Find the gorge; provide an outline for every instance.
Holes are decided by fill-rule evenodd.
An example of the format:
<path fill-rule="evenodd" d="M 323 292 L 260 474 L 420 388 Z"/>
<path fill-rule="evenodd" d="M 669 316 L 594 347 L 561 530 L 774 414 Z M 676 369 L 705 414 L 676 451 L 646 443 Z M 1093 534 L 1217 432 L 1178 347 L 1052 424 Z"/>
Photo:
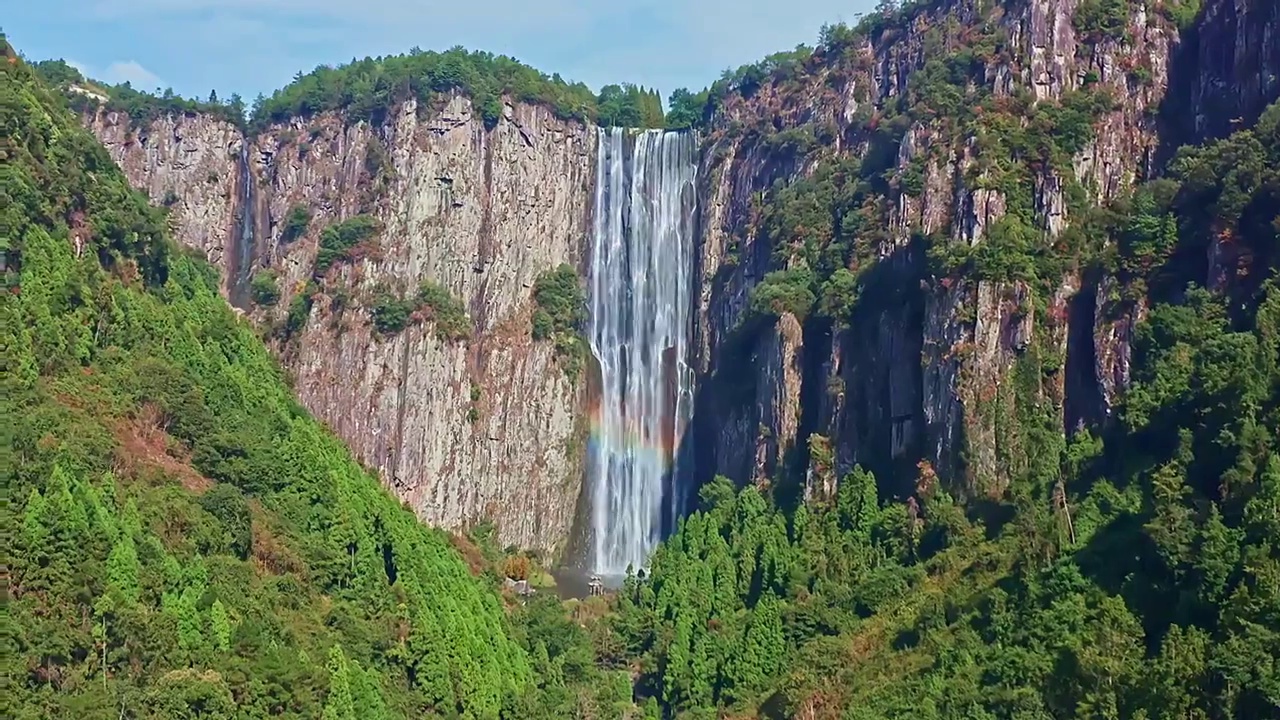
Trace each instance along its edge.
<path fill-rule="evenodd" d="M 1273 68 L 1275 13 L 1265 5 L 1229 14 L 1213 2 L 1189 38 L 1237 35 L 1235 62 L 1198 50 L 1163 16 L 1136 9 L 1125 16 L 1123 42 L 1073 22 L 1075 3 L 1035 0 L 987 14 L 970 1 L 933 3 L 849 44 L 834 37 L 809 57 L 774 62 L 764 82 L 724 86 L 688 164 L 697 191 L 681 197 L 680 253 L 656 258 L 658 276 L 592 252 L 603 230 L 614 244 L 657 232 L 676 202 L 663 174 L 645 200 L 625 188 L 647 164 L 636 159 L 657 134 L 645 134 L 618 159 L 613 135 L 544 105 L 507 99 L 484 113 L 461 91 L 398 101 L 370 123 L 334 111 L 288 115 L 244 133 L 224 119 L 198 113 L 168 114 L 140 124 L 109 107 L 86 108 L 84 117 L 134 183 L 170 203 L 179 238 L 230 273 L 271 274 L 279 288 L 279 304 L 248 310 L 264 326 L 280 326 L 287 307 L 300 313 L 296 332 L 272 340 L 305 405 L 332 426 L 427 522 L 453 528 L 493 520 L 505 543 L 610 559 L 598 567 L 617 570 L 638 557 L 609 532 L 652 538 L 661 516 L 718 473 L 744 484 L 784 474 L 803 478 L 802 495 L 827 498 L 855 462 L 886 478 L 885 496 L 910 495 L 920 462 L 961 495 L 999 494 L 1026 459 L 1015 427 L 1000 423 L 1017 402 L 1011 380 L 1030 347 L 1048 371 L 1036 385 L 1056 432 L 1104 425 L 1126 381 L 1134 326 L 1147 312 L 1144 302 L 1115 301 L 1128 285 L 1123 275 L 1054 267 L 1035 283 L 1011 276 L 938 274 L 927 247 L 998 247 L 1012 231 L 1066 243 L 1083 228 L 1085 206 L 1117 200 L 1155 172 L 1174 137 L 1201 138 L 1215 123 L 1207 106 L 1188 128 L 1164 122 L 1161 104 L 1182 102 L 1182 92 L 1213 98 L 1258 64 Z M 605 371 L 599 399 L 587 397 L 593 373 L 565 374 L 557 341 L 531 340 L 527 331 L 537 276 L 567 262 L 592 286 L 591 350 Z M 423 322 L 387 335 L 368 323 L 377 298 L 406 296 L 425 278 L 449 290 L 469 312 L 470 338 L 443 341 Z M 364 214 L 380 223 L 354 260 L 310 279 L 324 227 Z M 1013 144 L 1002 117 L 1035 109 L 1043 123 L 1075 122 L 1073 145 L 1038 150 L 1051 165 Z M 616 271 L 663 287 L 692 287 L 652 329 L 641 329 L 634 314 L 646 291 L 617 284 Z M 944 18 L 980 18 L 982 53 L 943 63 L 940 52 L 963 42 Z M 686 487 L 658 492 L 656 467 L 676 436 L 684 440 Z M 1266 69 L 1248 96 L 1231 96 L 1241 117 L 1256 117 L 1277 84 Z M 595 459 L 632 479 L 614 489 L 593 479 L 588 446 L 600 451 Z M 302 233 L 285 239 L 285 216 L 299 206 L 312 218 Z M 665 416 L 625 429 L 637 402 Z M 604 333 L 629 333 L 627 354 L 600 346 Z M 248 233 L 251 256 L 237 271 L 236 242 Z M 1020 159 L 995 176 L 991 157 L 1004 152 Z M 691 315 L 687 350 L 669 338 Z M 809 314 L 810 282 L 828 311 Z M 678 356 L 659 362 L 660 335 Z M 636 499 L 624 512 L 610 491 Z M 255 198 L 241 228 L 242 198 Z"/>
<path fill-rule="evenodd" d="M 4 707 L 12 717 L 198 718 L 748 720 L 974 720 L 1273 717 L 1280 701 L 1280 2 L 1264 0 L 909 0 L 821 30 L 818 41 L 727 73 L 703 92 L 674 91 L 665 112 L 655 92 L 622 85 L 593 90 L 487 52 L 421 51 L 318 68 L 254 103 L 191 100 L 97 83 L 64 61 L 28 62 L 0 35 L 0 368 L 5 433 L 7 626 Z"/>

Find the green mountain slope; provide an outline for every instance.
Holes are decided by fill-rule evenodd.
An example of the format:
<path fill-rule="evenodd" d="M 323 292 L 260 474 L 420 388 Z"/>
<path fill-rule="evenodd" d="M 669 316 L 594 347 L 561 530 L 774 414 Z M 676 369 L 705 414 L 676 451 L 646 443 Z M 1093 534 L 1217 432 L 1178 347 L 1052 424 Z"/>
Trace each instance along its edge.
<path fill-rule="evenodd" d="M 203 262 L 180 252 L 166 236 L 164 215 L 131 189 L 100 145 L 75 122 L 62 100 L 3 42 L 0 90 L 0 234 L 6 289 L 0 301 L 4 424 L 4 532 L 9 596 L 4 625 L 4 688 L 0 711 L 7 717 L 354 717 L 431 716 L 495 717 L 530 686 L 531 673 L 525 652 L 508 638 L 498 596 L 469 574 L 443 534 L 422 527 L 299 406 L 261 342 L 217 295 L 215 275 Z"/>

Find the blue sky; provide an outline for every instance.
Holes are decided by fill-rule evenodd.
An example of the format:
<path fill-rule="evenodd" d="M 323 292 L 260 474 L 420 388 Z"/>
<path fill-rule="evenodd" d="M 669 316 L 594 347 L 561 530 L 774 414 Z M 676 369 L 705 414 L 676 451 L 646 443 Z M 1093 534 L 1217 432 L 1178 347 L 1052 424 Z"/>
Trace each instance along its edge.
<path fill-rule="evenodd" d="M 677 87 L 701 88 L 717 78 L 720 72 L 802 43 L 814 44 L 821 24 L 840 20 L 853 23 L 875 0 L 463 0 L 16 0 L 0 20 L 11 42 L 30 59 L 65 58 L 95 78 L 110 82 L 130 81 L 138 88 L 172 87 L 181 95 L 205 97 L 214 88 L 223 97 L 237 91 L 248 100 L 286 84 L 298 71 L 347 62 L 354 57 L 401 53 L 416 45 L 426 49 L 445 49 L 454 45 L 511 55 L 541 70 L 597 87 L 608 82 L 632 82 L 661 89 L 664 96 Z"/>

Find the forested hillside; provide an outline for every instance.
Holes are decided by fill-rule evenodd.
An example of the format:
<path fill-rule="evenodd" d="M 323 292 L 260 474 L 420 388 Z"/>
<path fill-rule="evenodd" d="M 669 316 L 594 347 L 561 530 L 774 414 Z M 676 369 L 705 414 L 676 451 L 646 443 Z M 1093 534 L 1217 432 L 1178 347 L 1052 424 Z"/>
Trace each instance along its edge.
<path fill-rule="evenodd" d="M 1181 718 L 1236 720 L 1280 717 L 1280 288 L 1274 276 L 1280 218 L 1280 105 L 1272 105 L 1255 128 L 1178 153 L 1167 176 L 1100 212 L 1121 268 L 1149 281 L 1154 304 L 1139 329 L 1131 386 L 1120 404 L 1117 422 L 1099 436 L 1078 432 L 1065 445 L 1050 425 L 1024 427 L 1035 463 L 1015 476 L 1012 491 L 999 499 L 958 502 L 924 464 L 915 478 L 879 478 L 881 488 L 912 482 L 915 491 L 906 502 L 880 502 L 876 478 L 858 468 L 841 480 L 836 498 L 796 505 L 793 494 L 749 486 L 737 492 L 723 477 L 701 489 L 701 506 L 659 550 L 647 577 L 629 577 L 609 618 L 595 625 L 591 636 L 598 663 L 635 669 L 637 695 L 651 716 L 734 717 L 953 720 L 980 718 Z M 1194 283 L 1210 232 L 1230 234 L 1271 273 L 1229 303 Z M 821 447 L 813 447 L 815 468 L 830 467 Z M 803 481 L 779 475 L 774 490 Z"/>
<path fill-rule="evenodd" d="M 700 487 L 697 508 L 618 592 L 578 603 L 546 591 L 502 605 L 487 567 L 525 578 L 537 556 L 462 539 L 474 576 L 442 533 L 425 528 L 303 410 L 251 327 L 218 297 L 215 272 L 167 239 L 165 213 L 136 194 L 47 83 L 79 82 L 59 63 L 27 67 L 6 44 L 0 89 L 0 246 L 7 291 L 2 301 L 5 521 L 9 587 L 2 710 L 7 717 L 784 718 L 866 720 L 1255 720 L 1280 716 L 1280 104 L 1209 121 L 1235 130 L 1181 149 L 1212 108 L 1185 108 L 1164 64 L 1205 15 L 1198 0 L 965 3 L 920 2 L 886 3 L 858 27 L 828 26 L 816 51 L 803 47 L 729 73 L 701 94 L 676 91 L 665 119 L 651 91 L 612 85 L 598 94 L 487 53 L 417 53 L 315 70 L 257 104 L 250 128 L 332 112 L 358 126 L 404 99 L 464 92 L 488 123 L 500 118 L 504 96 L 549 108 L 565 119 L 697 129 L 711 162 L 705 185 L 731 189 L 698 202 L 738 210 L 703 300 L 724 301 L 719 361 L 705 385 L 716 404 L 764 405 L 762 339 L 787 320 L 803 341 L 794 356 L 846 343 L 861 352 L 777 364 L 806 364 L 793 396 L 799 442 L 761 472 Z M 949 468 L 890 428 L 896 414 L 849 410 L 851 424 L 818 424 L 819 405 L 870 386 L 863 410 L 893 405 L 892 364 L 922 364 L 956 374 L 962 413 Z M 584 308 L 577 277 L 568 263 L 524 286 L 531 305 L 519 336 L 571 340 Z M 1049 68 L 1072 82 L 1033 76 L 1014 36 L 1024 26 L 1050 27 L 1080 64 Z M 880 330 L 934 302 L 934 347 L 885 342 Z M 110 101 L 139 121 L 157 113 L 211 110 L 116 88 Z M 384 336 L 403 331 L 411 309 L 401 300 L 378 305 L 370 320 Z M 433 288 L 437 333 L 464 326 L 467 307 Z M 979 372 L 978 320 L 998 328 L 986 339 L 1003 354 Z M 1113 132 L 1106 186 L 1088 172 L 1108 165 L 1096 141 Z M 747 443 L 779 434 L 750 414 Z M 1119 325 L 1133 330 L 1121 343 L 1096 340 Z M 483 389 L 470 384 L 471 428 Z M 736 415 L 698 419 L 729 427 Z M 563 368 L 582 376 L 578 353 Z"/>
<path fill-rule="evenodd" d="M 6 443 L 1 463 L 7 501 L 3 505 L 8 582 L 2 711 L 4 717 L 151 718 L 297 717 L 354 718 L 449 716 L 493 718 L 532 688 L 526 652 L 510 639 L 497 595 L 470 574 L 444 535 L 421 525 L 352 460 L 345 448 L 302 410 L 257 336 L 217 294 L 217 278 L 205 263 L 179 251 L 167 236 L 164 214 L 132 189 L 98 143 L 5 41 L 0 76 L 0 226 L 6 291 L 0 301 Z"/>

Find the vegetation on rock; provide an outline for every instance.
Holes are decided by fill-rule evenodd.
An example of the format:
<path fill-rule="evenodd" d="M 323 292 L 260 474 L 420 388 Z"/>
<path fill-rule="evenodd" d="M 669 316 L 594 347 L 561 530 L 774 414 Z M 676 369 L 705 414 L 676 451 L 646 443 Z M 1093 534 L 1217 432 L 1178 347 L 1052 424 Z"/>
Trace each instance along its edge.
<path fill-rule="evenodd" d="M 270 270 L 263 270 L 254 274 L 253 278 L 250 284 L 250 294 L 254 303 L 261 306 L 273 306 L 279 301 L 280 293 L 277 274 Z"/>
<path fill-rule="evenodd" d="M 577 378 L 583 369 L 589 350 L 585 339 L 582 334 L 587 317 L 586 300 L 582 280 L 574 269 L 565 263 L 556 268 L 543 273 L 536 279 L 533 294 L 536 308 L 532 317 L 531 333 L 534 340 L 552 340 L 570 378 Z"/>
<path fill-rule="evenodd" d="M 108 110 L 126 113 L 135 127 L 143 127 L 160 117 L 168 115 L 203 115 L 217 118 L 237 126 L 243 126 L 245 121 L 245 105 L 239 96 L 234 94 L 225 102 L 219 100 L 215 91 L 204 101 L 177 96 L 172 89 L 158 90 L 136 89 L 128 82 L 113 86 L 102 84 L 85 77 L 79 71 L 62 60 L 47 60 L 34 63 L 31 67 L 48 83 L 64 92 L 71 108 L 79 112 L 90 111 L 101 105 Z M 83 91 L 105 97 L 105 103 Z"/>
<path fill-rule="evenodd" d="M 292 242 L 302 237 L 306 232 L 313 218 L 311 210 L 305 205 L 299 204 L 291 207 L 284 221 L 281 232 L 280 242 L 284 244 Z"/>
<path fill-rule="evenodd" d="M 322 278 L 335 263 L 352 260 L 352 251 L 363 241 L 381 231 L 381 223 L 375 218 L 369 215 L 357 215 L 343 221 L 326 227 L 321 232 L 314 266 L 313 277 Z"/>
<path fill-rule="evenodd" d="M 375 288 L 369 308 L 375 329 L 384 334 L 394 334 L 400 332 L 413 321 L 432 322 L 437 338 L 444 342 L 455 342 L 465 340 L 470 334 L 470 321 L 460 300 L 451 295 L 447 289 L 431 281 L 423 281 L 416 295 L 411 298 L 400 297 L 396 292 L 386 287 Z"/>
<path fill-rule="evenodd" d="M 597 95 L 580 83 L 569 84 L 557 75 L 548 76 L 509 57 L 455 47 L 445 52 L 414 50 L 407 54 L 359 60 L 336 68 L 322 66 L 306 74 L 299 73 L 291 84 L 254 104 L 251 124 L 257 128 L 326 111 L 340 111 L 350 121 L 380 121 L 395 103 L 415 99 L 423 110 L 431 106 L 438 96 L 454 92 L 465 94 L 486 124 L 493 125 L 503 116 L 503 99 L 545 105 L 563 119 L 646 126 L 662 126 L 663 120 L 660 105 L 654 92 L 633 86 L 607 85 Z"/>

